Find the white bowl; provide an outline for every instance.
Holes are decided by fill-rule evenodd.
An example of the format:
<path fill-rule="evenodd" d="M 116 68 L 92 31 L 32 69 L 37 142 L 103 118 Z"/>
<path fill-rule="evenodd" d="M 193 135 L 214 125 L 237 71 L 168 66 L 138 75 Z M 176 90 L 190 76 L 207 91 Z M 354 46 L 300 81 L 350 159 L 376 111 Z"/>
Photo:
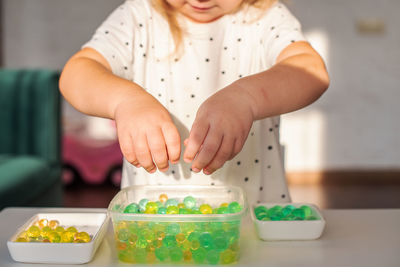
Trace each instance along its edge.
<path fill-rule="evenodd" d="M 7 245 L 11 256 L 15 261 L 29 263 L 41 263 L 64 264 L 81 264 L 89 262 L 93 257 L 105 234 L 109 220 L 106 212 L 102 213 L 39 213 L 30 218 L 24 225 L 20 227 L 14 235 L 8 240 Z M 50 220 L 58 220 L 63 227 L 75 226 L 78 230 L 87 232 L 92 238 L 90 242 L 86 243 L 52 243 L 30 242 L 14 242 L 20 233 L 42 218 Z"/>
<path fill-rule="evenodd" d="M 251 211 L 251 216 L 255 226 L 258 237 L 262 240 L 268 241 L 291 240 L 312 240 L 317 239 L 321 236 L 325 226 L 326 222 L 317 206 L 307 203 L 261 203 L 252 206 Z M 279 221 L 262 221 L 257 219 L 254 212 L 254 208 L 260 206 L 264 206 L 268 208 L 268 209 L 276 205 L 285 206 L 290 204 L 297 208 L 303 205 L 307 205 L 314 209 L 318 217 L 318 220 L 313 220 Z"/>

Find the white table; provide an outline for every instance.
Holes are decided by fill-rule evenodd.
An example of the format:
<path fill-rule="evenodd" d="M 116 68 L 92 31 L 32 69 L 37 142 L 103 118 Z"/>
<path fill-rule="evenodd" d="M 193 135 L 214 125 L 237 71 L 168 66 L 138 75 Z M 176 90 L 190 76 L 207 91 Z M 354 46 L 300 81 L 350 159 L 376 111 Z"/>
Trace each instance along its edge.
<path fill-rule="evenodd" d="M 375 210 L 324 210 L 323 214 L 327 222 L 325 230 L 321 238 L 314 241 L 306 241 L 264 242 L 257 239 L 253 226 L 248 216 L 243 224 L 241 243 L 241 258 L 238 264 L 233 266 L 277 266 L 281 267 L 292 266 L 301 267 L 324 266 L 341 267 L 346 266 L 359 267 L 400 267 L 400 209 L 377 209 Z M 83 211 L 96 211 L 96 209 L 50 209 L 28 208 L 10 208 L 3 210 L 0 214 L 0 267 L 37 267 L 43 265 L 17 263 L 12 260 L 7 249 L 7 241 L 21 224 L 38 212 Z M 107 234 L 91 262 L 85 265 L 98 267 L 107 266 L 133 266 L 118 262 L 114 245 L 112 226 L 110 225 Z M 54 266 L 67 266 L 65 265 L 44 265 L 49 267 Z"/>

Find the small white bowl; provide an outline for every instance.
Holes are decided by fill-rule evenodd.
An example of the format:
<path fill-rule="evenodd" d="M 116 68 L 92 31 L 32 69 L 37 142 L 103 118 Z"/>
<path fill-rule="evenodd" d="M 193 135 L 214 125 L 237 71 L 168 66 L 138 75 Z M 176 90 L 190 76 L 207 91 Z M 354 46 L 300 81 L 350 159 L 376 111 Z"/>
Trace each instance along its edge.
<path fill-rule="evenodd" d="M 312 240 L 317 239 L 321 236 L 325 226 L 326 222 L 317 206 L 307 203 L 261 203 L 252 206 L 251 211 L 251 216 L 255 226 L 258 237 L 262 240 L 266 241 L 301 240 Z M 318 217 L 318 220 L 313 220 L 279 221 L 262 221 L 257 219 L 254 212 L 254 208 L 260 206 L 264 206 L 268 208 L 268 209 L 276 205 L 279 205 L 283 207 L 290 204 L 297 208 L 303 205 L 307 205 L 314 209 Z"/>
<path fill-rule="evenodd" d="M 82 264 L 91 261 L 106 232 L 109 220 L 106 212 L 102 213 L 39 213 L 30 218 L 24 225 L 20 227 L 14 235 L 8 240 L 7 245 L 11 256 L 16 262 L 35 263 L 70 264 Z M 52 243 L 30 242 L 16 242 L 14 241 L 22 231 L 26 230 L 37 221 L 43 218 L 50 220 L 58 220 L 63 227 L 75 226 L 78 230 L 87 232 L 92 238 L 90 242 L 86 243 Z"/>

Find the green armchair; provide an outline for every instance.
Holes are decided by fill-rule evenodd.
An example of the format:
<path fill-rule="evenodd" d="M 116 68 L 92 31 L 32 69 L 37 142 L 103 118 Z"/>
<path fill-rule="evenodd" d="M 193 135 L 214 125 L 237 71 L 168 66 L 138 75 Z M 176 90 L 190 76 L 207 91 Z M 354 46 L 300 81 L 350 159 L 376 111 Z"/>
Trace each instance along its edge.
<path fill-rule="evenodd" d="M 0 210 L 6 207 L 13 206 L 62 206 L 61 152 L 60 94 L 58 88 L 59 73 L 45 70 L 0 70 Z"/>

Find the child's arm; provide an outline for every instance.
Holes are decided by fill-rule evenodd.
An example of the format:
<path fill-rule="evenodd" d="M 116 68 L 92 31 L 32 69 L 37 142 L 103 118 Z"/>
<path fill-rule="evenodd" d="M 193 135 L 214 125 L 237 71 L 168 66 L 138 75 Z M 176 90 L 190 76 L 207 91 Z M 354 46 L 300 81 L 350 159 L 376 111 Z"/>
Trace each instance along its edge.
<path fill-rule="evenodd" d="M 95 50 L 90 48 L 84 48 L 70 59 L 65 66 L 60 79 L 60 89 L 67 101 L 80 111 L 89 115 L 97 116 L 116 120 L 119 141 L 122 152 L 127 160 L 135 166 L 144 168 L 151 173 L 156 171 L 156 165 L 162 171 L 168 170 L 168 159 L 173 163 L 178 162 L 180 155 L 180 136 L 167 110 L 157 100 L 138 85 L 113 74 L 107 60 Z"/>
<path fill-rule="evenodd" d="M 186 148 L 184 154 L 184 161 L 192 162 L 192 169 L 197 172 L 203 169 L 204 173 L 210 174 L 219 168 L 228 160 L 232 159 L 242 148 L 254 120 L 262 119 L 297 110 L 310 104 L 320 97 L 329 86 L 329 78 L 323 61 L 316 51 L 306 42 L 297 42 L 290 45 L 281 52 L 275 65 L 266 71 L 243 78 L 222 89 L 205 101 L 199 108 L 188 139 L 185 142 Z"/>

